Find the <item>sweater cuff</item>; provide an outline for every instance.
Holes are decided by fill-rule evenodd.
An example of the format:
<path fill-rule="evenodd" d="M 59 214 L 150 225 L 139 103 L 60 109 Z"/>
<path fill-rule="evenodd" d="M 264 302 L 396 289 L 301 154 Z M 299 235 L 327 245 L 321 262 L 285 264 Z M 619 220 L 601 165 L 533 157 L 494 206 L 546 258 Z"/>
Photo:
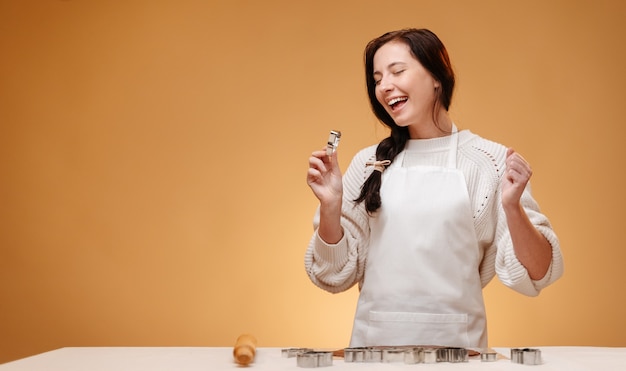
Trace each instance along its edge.
<path fill-rule="evenodd" d="M 324 262 L 331 266 L 341 267 L 348 261 L 348 248 L 345 230 L 342 237 L 336 244 L 328 244 L 320 237 L 316 229 L 315 234 L 314 260 L 320 262 Z"/>
<path fill-rule="evenodd" d="M 547 270 L 545 276 L 540 279 L 536 280 L 532 280 L 533 285 L 539 290 L 548 286 L 551 282 L 551 274 L 553 263 L 551 262 Z"/>
<path fill-rule="evenodd" d="M 496 271 L 502 283 L 518 292 L 528 296 L 536 296 L 540 293 L 537 287 L 531 279 L 526 269 L 518 259 L 515 254 L 510 235 L 507 235 L 505 240 L 502 245 L 506 247 L 501 258 L 496 260 Z"/>
<path fill-rule="evenodd" d="M 563 266 L 559 240 L 549 227 L 543 226 L 537 226 L 538 231 L 543 234 L 551 246 L 552 252 L 552 259 L 544 277 L 538 280 L 533 280 L 533 283 L 538 290 L 540 290 L 548 286 L 562 276 L 563 272 Z"/>

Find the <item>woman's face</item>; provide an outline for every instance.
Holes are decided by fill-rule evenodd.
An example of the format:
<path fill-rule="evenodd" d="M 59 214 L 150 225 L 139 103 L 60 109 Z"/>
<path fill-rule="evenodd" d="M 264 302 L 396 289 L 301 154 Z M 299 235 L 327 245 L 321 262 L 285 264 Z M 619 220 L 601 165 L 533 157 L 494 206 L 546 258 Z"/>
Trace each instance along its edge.
<path fill-rule="evenodd" d="M 399 41 L 391 41 L 378 49 L 373 58 L 373 76 L 376 83 L 375 93 L 378 101 L 386 110 L 399 127 L 409 127 L 409 132 L 421 131 L 433 125 L 433 106 L 435 98 L 435 89 L 440 85 L 412 54 L 408 45 Z"/>

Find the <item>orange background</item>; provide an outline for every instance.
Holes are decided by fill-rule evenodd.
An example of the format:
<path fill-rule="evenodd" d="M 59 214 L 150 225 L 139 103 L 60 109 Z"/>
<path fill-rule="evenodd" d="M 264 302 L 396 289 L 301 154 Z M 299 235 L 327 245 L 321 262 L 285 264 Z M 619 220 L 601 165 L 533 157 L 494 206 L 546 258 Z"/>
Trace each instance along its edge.
<path fill-rule="evenodd" d="M 260 346 L 345 347 L 348 343 L 358 291 L 332 295 L 312 286 L 303 269 L 303 255 L 312 230 L 311 221 L 317 202 L 305 183 L 308 154 L 324 145 L 329 128 L 343 131 L 339 157 L 344 170 L 358 149 L 381 140 L 386 134 L 368 109 L 361 56 L 366 42 L 386 31 L 406 27 L 428 27 L 437 33 L 448 47 L 459 80 L 451 112 L 458 126 L 518 149 L 534 167 L 533 191 L 560 236 L 566 265 L 565 276 L 535 299 L 511 292 L 495 280 L 485 289 L 491 346 L 593 345 L 626 347 L 624 211 L 625 123 L 623 117 L 626 80 L 626 5 L 620 1 L 355 1 L 45 0 L 0 0 L 0 362 L 66 346 L 231 346 L 242 331 L 256 334 Z"/>

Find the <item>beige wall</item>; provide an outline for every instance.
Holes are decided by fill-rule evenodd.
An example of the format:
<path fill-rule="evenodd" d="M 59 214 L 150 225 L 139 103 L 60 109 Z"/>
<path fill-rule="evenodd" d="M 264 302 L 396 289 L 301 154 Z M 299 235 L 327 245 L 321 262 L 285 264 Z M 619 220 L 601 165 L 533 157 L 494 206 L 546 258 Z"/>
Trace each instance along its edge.
<path fill-rule="evenodd" d="M 385 133 L 370 113 L 365 97 L 361 54 L 366 41 L 386 31 L 409 26 L 431 28 L 447 43 L 459 79 L 452 114 L 458 125 L 520 150 L 534 167 L 533 190 L 560 236 L 566 263 L 566 276 L 535 299 L 508 291 L 495 279 L 486 291 L 491 346 L 591 345 L 626 346 L 625 294 L 624 191 L 626 149 L 624 128 L 626 7 L 622 1 L 328 1 L 28 0 L 0 0 L 0 362 L 65 346 L 231 346 L 242 331 L 257 335 L 260 346 L 344 347 L 348 343 L 357 291 L 332 296 L 313 286 L 304 273 L 303 260 L 316 201 L 305 182 L 308 154 L 323 145 L 329 129 L 343 130 L 340 154 L 344 170 L 355 151 L 382 138 Z"/>

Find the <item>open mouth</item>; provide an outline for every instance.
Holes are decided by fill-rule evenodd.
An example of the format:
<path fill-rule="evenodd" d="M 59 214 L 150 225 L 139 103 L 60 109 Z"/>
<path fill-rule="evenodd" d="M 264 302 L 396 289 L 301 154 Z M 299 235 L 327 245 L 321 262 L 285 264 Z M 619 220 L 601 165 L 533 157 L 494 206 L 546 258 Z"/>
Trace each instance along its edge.
<path fill-rule="evenodd" d="M 401 107 L 408 99 L 408 97 L 404 96 L 402 97 L 396 97 L 392 99 L 387 102 L 388 106 L 393 110 L 395 110 Z"/>

